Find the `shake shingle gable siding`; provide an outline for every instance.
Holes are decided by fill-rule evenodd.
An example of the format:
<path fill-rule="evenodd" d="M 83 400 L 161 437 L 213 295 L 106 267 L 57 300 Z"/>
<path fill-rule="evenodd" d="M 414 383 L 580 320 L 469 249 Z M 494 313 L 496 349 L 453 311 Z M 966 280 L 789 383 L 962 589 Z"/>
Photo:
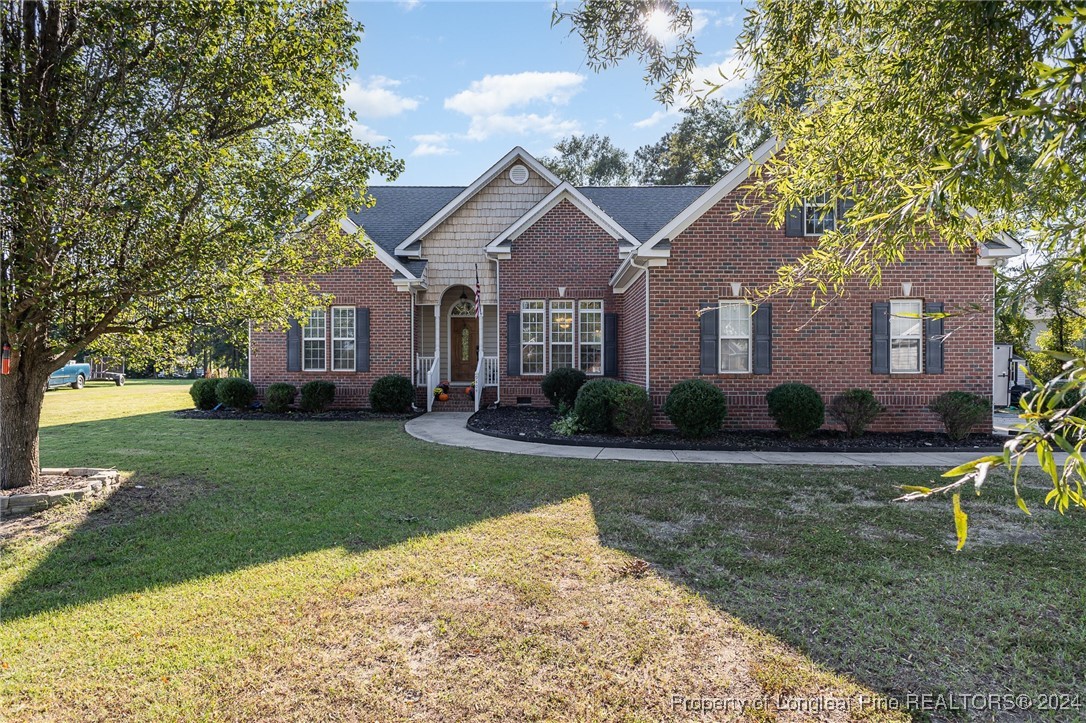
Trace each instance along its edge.
<path fill-rule="evenodd" d="M 722 369 L 720 341 L 743 347 L 697 310 L 729 300 L 754 299 L 753 291 L 775 280 L 777 267 L 805 253 L 814 241 L 771 226 L 767 217 L 748 210 L 747 170 L 741 163 L 714 186 L 573 187 L 557 182 L 521 149 L 515 149 L 469 186 L 380 186 L 369 189 L 376 205 L 352 211 L 344 224 L 362 229 L 380 249 L 379 258 L 313 278 L 322 293 L 336 297 L 318 303 L 355 308 L 357 352 L 355 370 L 332 369 L 333 339 L 329 330 L 326 371 L 303 371 L 298 329 L 252 333 L 252 379 L 261 391 L 278 380 L 299 385 L 316 377 L 337 383 L 337 406 L 365 406 L 369 387 L 381 374 L 401 374 L 424 384 L 417 372 L 440 350 L 442 380 L 449 378 L 450 309 L 462 296 L 474 301 L 477 272 L 486 310 L 476 335 L 496 385 L 483 388 L 481 401 L 514 404 L 525 397 L 544 405 L 537 377 L 522 374 L 521 302 L 541 300 L 546 337 L 542 343 L 544 371 L 562 363 L 603 363 L 604 372 L 649 388 L 658 426 L 669 426 L 660 411 L 671 385 L 688 378 L 703 378 L 723 389 L 729 400 L 728 426 L 754 428 L 772 426 L 765 410 L 764 393 L 781 382 L 801 381 L 817 388 L 828 402 L 834 394 L 853 387 L 870 388 L 889 410 L 872 426 L 876 430 L 940 429 L 925 407 L 935 395 L 953 389 L 990 394 L 993 274 L 988 266 L 1021 250 L 1009 237 L 978 246 L 977 254 L 948 252 L 941 244 L 913 252 L 905 262 L 886 270 L 881 289 L 858 283 L 818 315 L 800 300 L 777 299 L 762 305 L 749 330 L 749 361 Z M 922 374 L 881 373 L 884 341 L 875 311 L 903 296 L 903 281 L 926 313 L 979 307 L 967 316 L 923 321 Z M 595 318 L 580 311 L 600 305 L 604 321 L 604 349 L 581 348 L 580 334 Z M 768 144 L 752 157 L 756 163 L 774 151 Z M 416 401 L 425 406 L 427 389 L 420 385 Z M 573 342 L 566 337 L 572 308 Z M 563 332 L 550 339 L 552 326 Z"/>

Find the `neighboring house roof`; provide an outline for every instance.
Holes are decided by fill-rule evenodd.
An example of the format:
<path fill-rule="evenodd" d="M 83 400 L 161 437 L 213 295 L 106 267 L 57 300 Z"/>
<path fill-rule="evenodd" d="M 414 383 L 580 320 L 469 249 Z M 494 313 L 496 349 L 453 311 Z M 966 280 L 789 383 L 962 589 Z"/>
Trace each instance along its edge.
<path fill-rule="evenodd" d="M 705 192 L 708 186 L 644 186 L 640 187 L 577 187 L 579 191 L 640 242 L 646 241 Z"/>

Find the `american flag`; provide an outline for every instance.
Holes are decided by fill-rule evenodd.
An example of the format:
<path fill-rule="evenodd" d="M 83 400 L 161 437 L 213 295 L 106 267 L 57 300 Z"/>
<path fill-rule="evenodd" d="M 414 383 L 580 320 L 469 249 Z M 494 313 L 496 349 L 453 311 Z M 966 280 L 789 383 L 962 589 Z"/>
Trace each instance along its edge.
<path fill-rule="evenodd" d="M 482 310 L 481 289 L 478 271 L 478 265 L 475 266 L 476 278 L 475 292 L 476 302 L 476 310 L 475 314 L 477 319 L 481 319 L 482 315 Z"/>

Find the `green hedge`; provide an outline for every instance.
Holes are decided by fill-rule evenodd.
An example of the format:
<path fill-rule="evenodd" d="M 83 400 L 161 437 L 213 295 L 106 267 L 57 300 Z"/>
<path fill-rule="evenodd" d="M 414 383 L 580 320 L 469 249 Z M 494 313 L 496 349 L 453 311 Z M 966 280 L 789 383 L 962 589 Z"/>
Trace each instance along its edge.
<path fill-rule="evenodd" d="M 872 392 L 866 389 L 850 389 L 834 397 L 830 404 L 829 409 L 830 416 L 844 426 L 849 437 L 857 437 L 862 435 L 868 425 L 886 409 L 877 400 Z"/>
<path fill-rule="evenodd" d="M 274 383 L 268 386 L 265 396 L 265 402 L 264 406 L 267 411 L 274 413 L 281 413 L 286 412 L 289 406 L 293 404 L 298 392 L 297 388 L 293 385 L 288 383 Z"/>
<path fill-rule="evenodd" d="M 825 417 L 825 407 L 821 397 L 816 390 L 807 385 L 799 383 L 787 383 L 774 388 L 766 396 L 769 412 L 779 429 L 786 432 L 792 438 L 802 438 L 817 430 L 823 425 Z"/>
<path fill-rule="evenodd" d="M 553 370 L 544 377 L 541 382 L 541 389 L 544 395 L 555 408 L 563 408 L 570 409 L 574 406 L 579 390 L 588 380 L 587 375 L 579 369 L 564 367 Z"/>
<path fill-rule="evenodd" d="M 312 412 L 321 412 L 328 408 L 334 400 L 335 394 L 335 384 L 329 381 L 315 380 L 302 385 L 300 392 L 300 406 L 303 411 Z"/>
<path fill-rule="evenodd" d="M 664 406 L 664 412 L 679 431 L 682 436 L 690 438 L 702 438 L 710 436 L 720 429 L 727 412 L 726 398 L 722 391 L 707 381 L 698 379 L 681 381 L 671 389 Z"/>
<path fill-rule="evenodd" d="M 216 394 L 219 402 L 228 407 L 236 409 L 245 409 L 250 407 L 255 399 L 257 394 L 255 386 L 248 380 L 236 377 L 229 377 L 218 380 L 216 387 Z"/>
<path fill-rule="evenodd" d="M 929 409 L 940 417 L 946 432 L 952 440 L 961 440 L 967 437 L 973 427 L 987 419 L 991 419 L 992 407 L 990 401 L 983 397 L 964 391 L 950 391 L 939 396 L 929 405 Z"/>
<path fill-rule="evenodd" d="M 217 379 L 199 378 L 191 386 L 189 392 L 195 407 L 201 410 L 212 410 L 218 403 L 218 398 L 216 392 L 216 387 L 219 380 Z"/>
<path fill-rule="evenodd" d="M 387 375 L 376 380 L 370 390 L 369 395 L 370 406 L 373 411 L 383 413 L 402 413 L 409 410 L 414 400 L 415 392 L 414 387 L 409 379 L 400 375 Z"/>

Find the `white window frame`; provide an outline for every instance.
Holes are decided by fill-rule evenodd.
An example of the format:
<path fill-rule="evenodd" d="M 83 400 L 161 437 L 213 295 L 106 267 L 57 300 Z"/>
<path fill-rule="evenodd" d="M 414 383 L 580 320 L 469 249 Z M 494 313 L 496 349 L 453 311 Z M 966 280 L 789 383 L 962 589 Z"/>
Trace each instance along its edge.
<path fill-rule="evenodd" d="M 908 299 L 891 299 L 890 303 L 888 363 L 890 374 L 901 375 L 922 374 L 924 370 L 924 336 L 923 299 L 910 298 Z M 917 340 L 917 363 L 915 369 L 894 369 L 894 341 L 899 339 Z M 916 332 L 912 334 L 894 335 L 894 319 L 896 314 L 902 312 L 916 315 Z M 901 317 L 907 318 L 911 321 L 913 317 Z M 903 309 L 903 306 L 913 307 Z"/>
<path fill-rule="evenodd" d="M 522 376 L 545 376 L 547 366 L 546 351 L 547 333 L 547 323 L 546 301 L 537 299 L 521 300 L 520 319 L 520 372 Z M 527 346 L 537 346 L 541 348 L 542 360 L 541 370 L 528 372 L 524 367 L 525 356 L 524 351 Z M 537 342 L 525 342 L 525 328 L 528 314 L 538 315 L 543 337 Z"/>
<path fill-rule="evenodd" d="M 803 225 L 804 235 L 810 237 L 818 237 L 829 231 L 835 230 L 837 221 L 837 211 L 836 207 L 827 213 L 823 209 L 829 198 L 829 192 L 820 195 L 810 200 L 805 200 L 803 206 Z M 817 224 L 821 226 L 822 230 L 811 232 L 808 225 L 809 214 L 816 215 L 812 220 Z"/>
<path fill-rule="evenodd" d="M 549 301 L 547 338 L 548 344 L 548 371 L 557 368 L 554 364 L 554 353 L 555 347 L 569 348 L 569 368 L 578 368 L 578 358 L 576 352 L 576 303 L 572 300 L 562 299 Z M 555 341 L 555 319 L 562 315 L 568 315 L 570 326 L 568 330 L 568 341 Z"/>
<path fill-rule="evenodd" d="M 357 358 L 358 350 L 356 336 L 356 309 L 352 306 L 332 306 L 331 311 L 331 359 L 332 371 L 355 371 L 357 367 Z M 348 367 L 340 367 L 336 365 L 336 342 L 349 341 L 353 343 L 351 363 Z M 349 312 L 349 336 L 336 336 L 336 318 L 337 312 L 345 312 Z"/>
<path fill-rule="evenodd" d="M 750 301 L 746 299 L 720 299 L 718 303 L 718 348 L 717 352 L 718 374 L 752 374 L 753 354 L 753 307 Z M 746 368 L 742 370 L 723 369 L 722 354 L 723 345 L 726 340 L 738 340 L 744 338 L 747 342 L 747 351 Z M 733 335 L 725 336 L 723 326 L 725 317 L 723 312 L 726 306 L 742 306 L 747 311 L 747 333 L 745 337 Z"/>
<path fill-rule="evenodd" d="M 328 355 L 327 335 L 328 319 L 328 313 L 324 307 L 311 307 L 306 323 L 302 328 L 302 347 L 301 351 L 303 372 L 322 372 L 327 371 Z M 319 343 L 321 351 L 321 358 L 322 362 L 320 367 L 313 367 L 307 366 L 308 357 L 306 353 L 307 344 Z M 315 313 L 320 313 L 321 324 L 318 337 L 315 329 L 311 331 L 311 327 Z"/>
<path fill-rule="evenodd" d="M 599 347 L 599 372 L 584 371 L 588 376 L 602 376 L 604 372 L 604 312 L 602 300 L 579 300 L 577 309 L 578 335 L 578 343 L 577 356 L 575 360 L 577 367 L 583 369 L 583 360 L 580 352 L 586 347 Z M 600 338 L 599 342 L 585 342 L 585 319 L 592 316 L 598 317 L 598 322 Z M 587 308 L 586 305 L 592 305 Z"/>

